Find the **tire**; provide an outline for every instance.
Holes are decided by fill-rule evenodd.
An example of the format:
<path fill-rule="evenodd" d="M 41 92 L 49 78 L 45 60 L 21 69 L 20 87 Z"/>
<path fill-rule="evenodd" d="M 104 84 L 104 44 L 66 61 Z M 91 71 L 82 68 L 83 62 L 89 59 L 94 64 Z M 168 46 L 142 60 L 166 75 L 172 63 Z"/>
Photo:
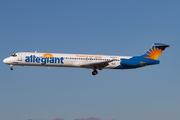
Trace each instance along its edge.
<path fill-rule="evenodd" d="M 98 74 L 98 71 L 96 70 L 95 69 L 92 73 L 92 75 L 94 75 Z"/>

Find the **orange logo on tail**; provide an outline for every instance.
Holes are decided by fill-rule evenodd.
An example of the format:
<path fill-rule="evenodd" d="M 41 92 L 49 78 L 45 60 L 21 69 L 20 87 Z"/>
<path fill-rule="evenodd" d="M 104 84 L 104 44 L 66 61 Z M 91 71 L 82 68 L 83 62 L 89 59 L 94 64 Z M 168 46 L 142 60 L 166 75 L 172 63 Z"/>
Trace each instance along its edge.
<path fill-rule="evenodd" d="M 149 56 L 150 57 L 144 57 L 147 58 L 157 60 L 157 59 L 161 54 L 164 50 L 158 49 L 160 48 L 155 48 L 155 47 L 154 45 L 154 49 L 150 48 L 152 49 L 147 51 L 150 52 L 145 54 Z"/>

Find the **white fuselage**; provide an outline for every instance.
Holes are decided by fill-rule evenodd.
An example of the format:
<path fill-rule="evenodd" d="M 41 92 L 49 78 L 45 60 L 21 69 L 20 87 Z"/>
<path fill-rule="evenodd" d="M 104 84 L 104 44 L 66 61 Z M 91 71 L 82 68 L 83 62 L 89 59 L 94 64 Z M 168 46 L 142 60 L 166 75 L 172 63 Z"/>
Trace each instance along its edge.
<path fill-rule="evenodd" d="M 105 67 L 102 69 L 111 69 L 115 68 L 120 65 L 120 62 L 121 58 L 129 59 L 133 56 L 118 56 L 100 55 L 96 55 L 78 54 L 70 54 L 52 53 L 43 53 L 23 52 L 19 52 L 5 59 L 4 60 L 3 62 L 10 65 L 30 66 L 38 66 L 57 67 L 74 67 L 87 68 L 94 69 L 92 65 L 91 67 L 91 64 L 96 63 L 100 63 L 112 60 L 114 59 L 115 60 L 111 62 Z"/>

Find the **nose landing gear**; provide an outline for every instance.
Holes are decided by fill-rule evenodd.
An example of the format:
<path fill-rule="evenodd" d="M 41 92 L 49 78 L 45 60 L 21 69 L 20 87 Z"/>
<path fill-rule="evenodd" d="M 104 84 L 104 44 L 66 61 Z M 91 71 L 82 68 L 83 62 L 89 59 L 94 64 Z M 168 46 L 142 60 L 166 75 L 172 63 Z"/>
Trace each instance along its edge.
<path fill-rule="evenodd" d="M 11 66 L 10 70 L 13 70 L 13 65 L 9 65 Z"/>
<path fill-rule="evenodd" d="M 98 71 L 96 70 L 95 69 L 92 73 L 92 75 L 94 75 L 98 74 Z"/>

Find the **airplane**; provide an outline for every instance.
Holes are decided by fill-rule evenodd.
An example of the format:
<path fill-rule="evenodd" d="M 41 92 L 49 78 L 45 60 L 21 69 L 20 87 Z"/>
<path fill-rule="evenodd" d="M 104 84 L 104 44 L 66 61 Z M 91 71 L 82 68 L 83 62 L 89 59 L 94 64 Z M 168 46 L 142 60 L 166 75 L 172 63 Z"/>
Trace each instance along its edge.
<path fill-rule="evenodd" d="M 99 55 L 79 54 L 72 54 L 52 53 L 48 53 L 28 52 L 19 52 L 14 54 L 9 57 L 6 58 L 2 61 L 6 64 L 11 65 L 10 70 L 13 70 L 13 65 L 24 66 L 37 66 L 56 67 L 69 67 L 82 68 L 93 69 L 92 75 L 97 75 L 98 71 L 96 70 L 109 69 L 129 69 L 138 68 L 150 65 L 155 65 L 160 63 L 159 59 L 158 61 L 157 59 L 166 48 L 170 46 L 171 45 L 159 43 L 154 43 L 148 51 L 142 55 L 138 56 L 124 56 L 104 55 Z"/>

